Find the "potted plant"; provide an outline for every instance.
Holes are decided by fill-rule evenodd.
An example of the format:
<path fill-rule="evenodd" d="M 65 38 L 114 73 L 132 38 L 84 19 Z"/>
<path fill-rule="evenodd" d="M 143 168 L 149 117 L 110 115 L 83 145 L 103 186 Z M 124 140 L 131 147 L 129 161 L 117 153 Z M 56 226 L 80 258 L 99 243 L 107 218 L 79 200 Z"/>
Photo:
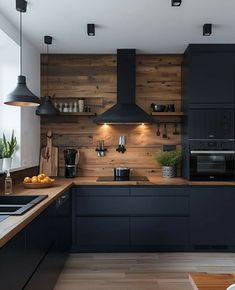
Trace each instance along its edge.
<path fill-rule="evenodd" d="M 3 167 L 3 141 L 0 137 L 0 173 L 2 171 Z"/>
<path fill-rule="evenodd" d="M 14 131 L 13 129 L 10 141 L 6 140 L 5 134 L 3 134 L 3 169 L 9 169 L 11 168 L 13 155 L 15 151 L 17 145 L 17 141 L 15 136 L 14 135 Z"/>
<path fill-rule="evenodd" d="M 166 178 L 172 178 L 176 176 L 177 169 L 177 165 L 180 163 L 181 159 L 181 151 L 180 151 L 174 150 L 176 151 L 163 151 L 157 152 L 155 156 L 155 160 L 162 166 L 162 176 Z"/>

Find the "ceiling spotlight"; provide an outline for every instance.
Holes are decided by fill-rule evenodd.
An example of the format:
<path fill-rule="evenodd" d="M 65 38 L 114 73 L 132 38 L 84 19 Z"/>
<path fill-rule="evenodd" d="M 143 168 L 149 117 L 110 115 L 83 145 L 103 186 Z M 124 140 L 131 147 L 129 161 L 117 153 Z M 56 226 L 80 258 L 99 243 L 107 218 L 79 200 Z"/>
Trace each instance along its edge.
<path fill-rule="evenodd" d="M 171 5 L 174 7 L 180 6 L 182 4 L 182 0 L 171 0 Z"/>
<path fill-rule="evenodd" d="M 95 36 L 95 24 L 87 24 L 87 32 L 88 36 Z"/>
<path fill-rule="evenodd" d="M 207 24 L 209 23 L 203 25 L 203 36 L 210 36 L 212 33 L 212 24 Z"/>

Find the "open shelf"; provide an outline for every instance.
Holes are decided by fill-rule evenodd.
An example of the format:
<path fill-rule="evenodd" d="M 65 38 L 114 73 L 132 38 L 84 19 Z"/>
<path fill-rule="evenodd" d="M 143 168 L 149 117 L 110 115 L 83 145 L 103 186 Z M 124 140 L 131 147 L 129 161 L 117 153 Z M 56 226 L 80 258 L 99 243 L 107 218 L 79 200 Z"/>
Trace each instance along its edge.
<path fill-rule="evenodd" d="M 151 115 L 154 116 L 182 116 L 185 114 L 182 112 L 152 112 Z"/>
<path fill-rule="evenodd" d="M 77 113 L 71 112 L 62 112 L 58 115 L 65 116 L 96 116 L 96 113 L 92 112 L 75 112 Z"/>

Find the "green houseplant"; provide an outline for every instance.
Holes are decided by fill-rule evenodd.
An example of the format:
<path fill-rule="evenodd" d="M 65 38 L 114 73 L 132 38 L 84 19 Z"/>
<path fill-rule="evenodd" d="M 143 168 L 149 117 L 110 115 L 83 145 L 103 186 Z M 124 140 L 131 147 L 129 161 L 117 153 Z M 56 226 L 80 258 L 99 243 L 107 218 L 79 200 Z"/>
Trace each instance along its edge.
<path fill-rule="evenodd" d="M 174 151 L 163 151 L 157 152 L 155 156 L 155 160 L 162 166 L 162 176 L 167 178 L 171 178 L 176 176 L 177 167 L 181 160 L 181 151 L 176 150 Z"/>
<path fill-rule="evenodd" d="M 12 132 L 11 139 L 9 140 L 7 140 L 5 134 L 3 134 L 3 168 L 6 169 L 10 169 L 11 167 L 13 155 L 15 151 L 17 144 L 17 140 L 15 136 L 14 135 L 14 129 Z"/>

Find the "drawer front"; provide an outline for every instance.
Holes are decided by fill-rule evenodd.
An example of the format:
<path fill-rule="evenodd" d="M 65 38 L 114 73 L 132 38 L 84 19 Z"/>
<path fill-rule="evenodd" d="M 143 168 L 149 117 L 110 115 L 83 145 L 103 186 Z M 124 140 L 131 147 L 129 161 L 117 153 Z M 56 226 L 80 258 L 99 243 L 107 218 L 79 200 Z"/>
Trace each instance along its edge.
<path fill-rule="evenodd" d="M 176 196 L 188 196 L 189 194 L 189 190 L 187 186 L 138 186 L 134 187 L 131 187 L 130 190 L 130 194 L 133 195 L 138 195 L 145 196 L 150 195 L 148 196 L 154 195 L 152 196 L 161 195 L 167 196 L 165 195 Z"/>
<path fill-rule="evenodd" d="M 130 200 L 131 210 L 131 215 L 142 215 L 149 216 L 153 215 L 158 216 L 189 216 L 189 197 L 183 196 L 155 196 L 157 197 L 151 196 L 144 197 L 142 196 L 131 196 L 131 202 Z"/>
<path fill-rule="evenodd" d="M 130 208 L 129 204 L 130 200 L 130 197 L 118 196 L 113 196 L 111 197 L 107 196 L 77 196 L 76 201 L 76 215 L 91 216 L 107 215 L 111 216 L 116 215 L 128 215 L 130 212 Z"/>
<path fill-rule="evenodd" d="M 125 217 L 81 217 L 76 219 L 76 244 L 83 246 L 114 246 L 124 246 L 129 245 L 129 218 Z"/>
<path fill-rule="evenodd" d="M 189 244 L 189 219 L 180 217 L 176 218 L 172 218 L 144 217 L 132 217 L 131 220 L 131 226 L 130 224 L 131 232 L 131 244 L 134 246 L 164 246 L 168 245 L 183 246 Z"/>
<path fill-rule="evenodd" d="M 108 196 L 112 195 L 121 196 L 128 196 L 129 194 L 129 187 L 121 186 L 78 186 L 80 187 L 75 187 L 73 190 L 73 192 L 79 195 L 83 195 L 102 196 Z"/>

